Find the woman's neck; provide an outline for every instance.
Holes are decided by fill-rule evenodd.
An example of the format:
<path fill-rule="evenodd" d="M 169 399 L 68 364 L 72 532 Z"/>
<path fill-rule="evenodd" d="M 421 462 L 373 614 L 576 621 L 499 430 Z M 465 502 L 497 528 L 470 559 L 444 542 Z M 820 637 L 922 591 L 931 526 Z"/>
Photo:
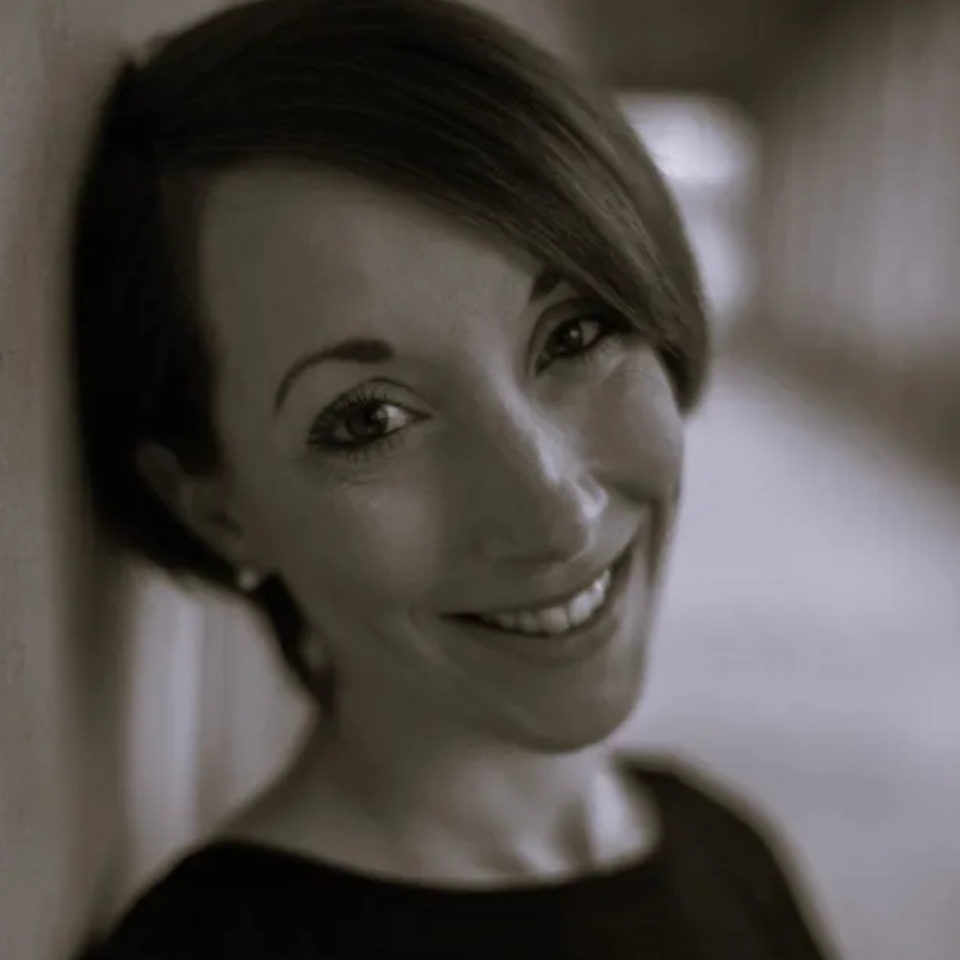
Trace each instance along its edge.
<path fill-rule="evenodd" d="M 581 875 L 629 859 L 639 859 L 657 843 L 657 813 L 636 783 L 629 781 L 606 745 L 564 755 L 536 754 L 451 730 L 399 744 L 387 736 L 372 736 L 370 729 L 341 725 L 332 729 L 319 728 L 307 741 L 287 775 L 256 809 L 260 812 L 248 823 L 266 824 L 273 832 L 264 837 L 355 869 L 403 879 L 452 885 L 495 885 Z"/>

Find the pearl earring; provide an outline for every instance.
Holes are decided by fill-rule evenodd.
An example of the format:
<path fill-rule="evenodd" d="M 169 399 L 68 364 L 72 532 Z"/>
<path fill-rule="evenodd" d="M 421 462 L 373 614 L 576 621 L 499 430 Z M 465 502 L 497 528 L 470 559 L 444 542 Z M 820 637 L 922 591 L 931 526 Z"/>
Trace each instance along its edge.
<path fill-rule="evenodd" d="M 243 566 L 237 569 L 235 579 L 237 587 L 242 593 L 251 593 L 259 587 L 263 578 L 254 568 L 247 566 Z"/>
<path fill-rule="evenodd" d="M 320 674 L 327 665 L 328 661 L 327 651 L 321 639 L 312 632 L 303 640 L 302 655 L 304 660 L 310 670 L 315 674 Z"/>

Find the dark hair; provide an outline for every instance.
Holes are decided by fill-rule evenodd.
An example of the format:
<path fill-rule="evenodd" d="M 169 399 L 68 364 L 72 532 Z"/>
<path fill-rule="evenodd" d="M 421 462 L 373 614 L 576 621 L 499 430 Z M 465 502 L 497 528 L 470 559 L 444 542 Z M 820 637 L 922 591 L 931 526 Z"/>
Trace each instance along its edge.
<path fill-rule="evenodd" d="M 134 450 L 146 439 L 164 444 L 195 474 L 215 472 L 225 461 L 211 412 L 217 372 L 215 351 L 197 305 L 195 241 L 202 186 L 211 177 L 242 164 L 275 160 L 315 163 L 343 169 L 410 192 L 470 223 L 497 231 L 646 331 L 665 364 L 682 411 L 690 411 L 700 396 L 708 363 L 708 335 L 696 267 L 669 191 L 620 112 L 551 57 L 497 20 L 449 0 L 262 0 L 223 12 L 159 44 L 144 63 L 124 65 L 103 110 L 80 196 L 74 251 L 74 347 L 82 434 L 94 507 L 110 539 L 178 575 L 189 574 L 225 589 L 234 589 L 234 571 L 166 511 L 137 473 Z M 271 579 L 253 597 L 274 628 L 283 658 L 304 685 L 314 686 L 301 651 L 304 622 L 284 584 Z"/>

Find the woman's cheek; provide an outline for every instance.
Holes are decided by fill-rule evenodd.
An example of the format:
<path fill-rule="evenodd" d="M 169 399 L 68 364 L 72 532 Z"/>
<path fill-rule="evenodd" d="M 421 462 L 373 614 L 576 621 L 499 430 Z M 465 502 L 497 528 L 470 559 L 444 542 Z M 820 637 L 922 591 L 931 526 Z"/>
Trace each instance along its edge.
<path fill-rule="evenodd" d="M 617 474 L 635 490 L 635 498 L 674 499 L 682 475 L 684 443 L 684 421 L 676 402 L 670 382 L 661 364 L 651 351 L 631 356 L 605 380 L 599 403 L 595 407 L 590 431 L 594 441 L 594 457 Z"/>
<path fill-rule="evenodd" d="M 380 483 L 367 483 L 350 489 L 342 484 L 328 495 L 316 497 L 310 508 L 287 522 L 291 539 L 296 541 L 288 555 L 296 568 L 295 580 L 306 588 L 311 584 L 336 606 L 348 605 L 364 612 L 385 611 L 417 602 L 435 581 L 441 562 L 439 555 L 442 538 L 437 507 L 428 485 L 396 474 Z"/>

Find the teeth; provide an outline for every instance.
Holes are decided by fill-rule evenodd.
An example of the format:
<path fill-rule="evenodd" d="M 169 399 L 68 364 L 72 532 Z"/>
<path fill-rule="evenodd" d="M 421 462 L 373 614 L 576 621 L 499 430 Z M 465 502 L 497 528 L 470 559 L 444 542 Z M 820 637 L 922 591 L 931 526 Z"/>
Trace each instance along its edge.
<path fill-rule="evenodd" d="M 604 604 L 611 582 L 611 574 L 608 569 L 589 587 L 572 599 L 569 603 L 538 611 L 526 611 L 514 614 L 502 614 L 480 615 L 480 620 L 507 631 L 534 634 L 560 635 L 587 621 Z"/>
<path fill-rule="evenodd" d="M 592 592 L 584 594 L 574 600 L 570 606 L 569 616 L 572 621 L 577 622 L 581 622 L 589 617 L 590 614 L 597 602 L 597 596 Z"/>
<path fill-rule="evenodd" d="M 561 609 L 555 608 L 545 612 L 538 618 L 542 627 L 548 633 L 554 635 L 558 635 L 563 633 L 570 629 L 571 623 L 571 618 L 569 614 Z"/>
<path fill-rule="evenodd" d="M 525 632 L 538 632 L 538 627 L 540 619 L 536 614 L 525 612 L 518 614 L 517 620 L 519 627 Z"/>

